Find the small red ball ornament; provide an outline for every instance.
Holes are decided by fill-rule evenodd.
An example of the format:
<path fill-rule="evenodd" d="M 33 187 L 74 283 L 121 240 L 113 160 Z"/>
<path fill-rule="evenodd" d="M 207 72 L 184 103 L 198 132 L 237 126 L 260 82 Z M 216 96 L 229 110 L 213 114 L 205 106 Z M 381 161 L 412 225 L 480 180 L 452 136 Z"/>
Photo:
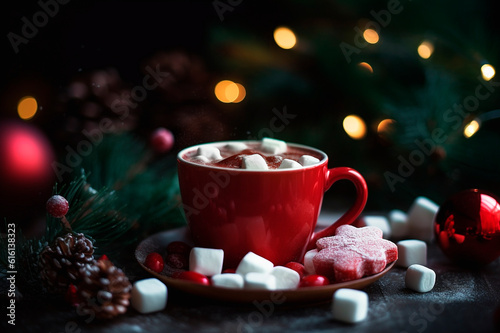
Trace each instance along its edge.
<path fill-rule="evenodd" d="M 477 189 L 469 189 L 455 194 L 446 200 L 440 207 L 434 221 L 434 227 L 437 243 L 446 256 L 456 263 L 471 266 L 482 266 L 490 263 L 500 256 L 500 205 L 498 200 L 493 194 Z"/>
<path fill-rule="evenodd" d="M 59 195 L 54 195 L 47 201 L 46 206 L 47 212 L 54 217 L 59 218 L 60 218 L 64 217 L 67 213 L 69 209 L 69 204 L 68 202 L 63 196 Z"/>

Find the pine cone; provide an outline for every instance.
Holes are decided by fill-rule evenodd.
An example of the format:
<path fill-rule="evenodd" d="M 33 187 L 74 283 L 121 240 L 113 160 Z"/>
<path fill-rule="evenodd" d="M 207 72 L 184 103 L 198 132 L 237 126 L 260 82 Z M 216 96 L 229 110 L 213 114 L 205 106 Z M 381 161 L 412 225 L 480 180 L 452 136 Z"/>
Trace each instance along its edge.
<path fill-rule="evenodd" d="M 94 314 L 98 318 L 108 319 L 120 314 L 125 313 L 129 304 L 130 293 L 132 286 L 127 277 L 122 270 L 113 265 L 109 260 L 100 259 L 81 268 L 80 272 L 83 279 L 78 288 L 78 294 L 81 301 L 80 308 L 84 313 Z"/>
<path fill-rule="evenodd" d="M 40 253 L 39 262 L 39 266 L 41 270 L 40 274 L 43 281 L 49 291 L 60 293 L 64 293 L 71 283 L 75 284 L 79 283 L 80 277 L 80 269 L 86 264 L 90 263 L 94 260 L 93 255 L 94 250 L 92 242 L 84 234 L 80 233 L 76 234 L 72 233 L 68 233 L 63 237 L 58 237 L 53 245 L 47 247 Z"/>

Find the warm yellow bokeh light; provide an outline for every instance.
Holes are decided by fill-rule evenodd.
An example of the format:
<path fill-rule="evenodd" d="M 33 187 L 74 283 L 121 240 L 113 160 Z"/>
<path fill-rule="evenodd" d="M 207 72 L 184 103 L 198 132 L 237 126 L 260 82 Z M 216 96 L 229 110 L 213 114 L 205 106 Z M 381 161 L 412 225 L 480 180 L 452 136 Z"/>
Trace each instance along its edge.
<path fill-rule="evenodd" d="M 293 48 L 296 44 L 297 40 L 295 35 L 293 31 L 286 27 L 279 27 L 275 29 L 274 34 L 274 39 L 277 45 L 282 48 L 285 49 L 289 49 Z"/>
<path fill-rule="evenodd" d="M 377 133 L 382 134 L 387 133 L 392 131 L 393 127 L 393 126 L 396 122 L 395 120 L 391 119 L 385 119 L 381 121 L 380 122 L 377 127 Z"/>
<path fill-rule="evenodd" d="M 481 68 L 481 70 L 482 76 L 485 81 L 488 81 L 492 79 L 495 75 L 496 74 L 495 70 L 493 66 L 489 64 L 484 64 Z"/>
<path fill-rule="evenodd" d="M 28 120 L 34 117 L 38 109 L 38 105 L 37 102 L 35 98 L 30 96 L 22 97 L 18 104 L 17 109 L 19 117 L 24 120 Z"/>
<path fill-rule="evenodd" d="M 238 103 L 242 101 L 246 96 L 246 90 L 243 85 L 234 82 L 229 80 L 223 80 L 218 83 L 215 87 L 214 91 L 217 99 L 224 103 Z"/>
<path fill-rule="evenodd" d="M 472 120 L 464 129 L 464 136 L 467 138 L 469 138 L 475 134 L 479 129 L 480 125 L 478 121 L 474 120 Z"/>
<path fill-rule="evenodd" d="M 373 29 L 366 29 L 363 33 L 363 37 L 368 43 L 372 44 L 376 44 L 379 40 L 379 34 Z"/>
<path fill-rule="evenodd" d="M 218 83 L 215 88 L 215 94 L 218 100 L 219 100 L 224 103 L 230 103 L 234 101 L 238 96 L 238 91 L 239 91 L 238 87 L 233 81 L 227 80 L 223 80 Z"/>
<path fill-rule="evenodd" d="M 237 98 L 232 102 L 234 103 L 238 103 L 242 101 L 246 96 L 246 90 L 243 85 L 239 84 L 241 83 L 236 83 L 236 85 L 238 88 L 238 94 Z"/>
<path fill-rule="evenodd" d="M 357 65 L 360 67 L 367 70 L 371 73 L 373 73 L 373 69 L 371 65 L 366 62 L 361 62 Z"/>
<path fill-rule="evenodd" d="M 366 133 L 366 126 L 364 121 L 359 116 L 355 115 L 349 115 L 344 119 L 343 123 L 343 127 L 346 132 L 351 138 L 356 139 L 360 139 L 364 137 Z"/>
<path fill-rule="evenodd" d="M 417 51 L 420 57 L 424 59 L 426 59 L 430 58 L 434 51 L 434 47 L 433 44 L 427 41 L 423 41 L 418 47 Z"/>

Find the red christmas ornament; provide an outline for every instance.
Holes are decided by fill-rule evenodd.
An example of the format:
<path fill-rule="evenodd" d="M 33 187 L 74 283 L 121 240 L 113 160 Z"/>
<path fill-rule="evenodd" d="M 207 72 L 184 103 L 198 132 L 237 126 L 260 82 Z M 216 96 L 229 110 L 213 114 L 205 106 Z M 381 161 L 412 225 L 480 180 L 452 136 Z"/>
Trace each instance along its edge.
<path fill-rule="evenodd" d="M 498 200 L 493 194 L 477 189 L 469 189 L 455 194 L 445 201 L 440 207 L 434 222 L 434 228 L 437 241 L 441 249 L 448 258 L 457 263 L 469 266 L 482 266 L 490 263 L 500 256 L 500 205 Z"/>
<path fill-rule="evenodd" d="M 161 273 L 163 270 L 164 266 L 164 262 L 163 258 L 160 254 L 156 252 L 153 252 L 148 254 L 145 261 L 145 266 L 154 271 L 154 272 Z"/>
<path fill-rule="evenodd" d="M 152 146 L 155 151 L 159 153 L 163 153 L 168 151 L 173 147 L 174 143 L 174 137 L 172 133 L 172 132 L 167 129 L 163 128 L 157 128 L 152 134 L 150 140 Z"/>
<path fill-rule="evenodd" d="M 59 218 L 60 218 L 64 217 L 67 213 L 69 209 L 69 204 L 67 200 L 63 197 L 60 195 L 54 195 L 47 201 L 46 206 L 47 212 L 54 217 Z"/>

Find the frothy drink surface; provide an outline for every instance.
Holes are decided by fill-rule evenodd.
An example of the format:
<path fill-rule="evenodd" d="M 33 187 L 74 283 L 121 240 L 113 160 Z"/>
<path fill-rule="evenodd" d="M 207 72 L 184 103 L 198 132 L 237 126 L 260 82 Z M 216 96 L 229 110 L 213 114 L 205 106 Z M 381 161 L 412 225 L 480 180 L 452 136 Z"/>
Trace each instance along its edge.
<path fill-rule="evenodd" d="M 301 156 L 306 155 L 312 156 L 320 160 L 322 159 L 322 155 L 310 150 L 288 146 L 285 153 L 271 154 L 266 152 L 261 149 L 261 143 L 252 143 L 250 144 L 246 143 L 247 148 L 237 152 L 235 152 L 223 145 L 220 146 L 216 145 L 213 146 L 219 149 L 222 159 L 211 161 L 204 161 L 197 158 L 197 150 L 186 153 L 183 157 L 185 160 L 200 164 L 221 167 L 241 169 L 242 167 L 243 157 L 257 154 L 262 156 L 265 160 L 269 169 L 277 169 L 284 159 L 290 159 L 298 162 Z"/>

